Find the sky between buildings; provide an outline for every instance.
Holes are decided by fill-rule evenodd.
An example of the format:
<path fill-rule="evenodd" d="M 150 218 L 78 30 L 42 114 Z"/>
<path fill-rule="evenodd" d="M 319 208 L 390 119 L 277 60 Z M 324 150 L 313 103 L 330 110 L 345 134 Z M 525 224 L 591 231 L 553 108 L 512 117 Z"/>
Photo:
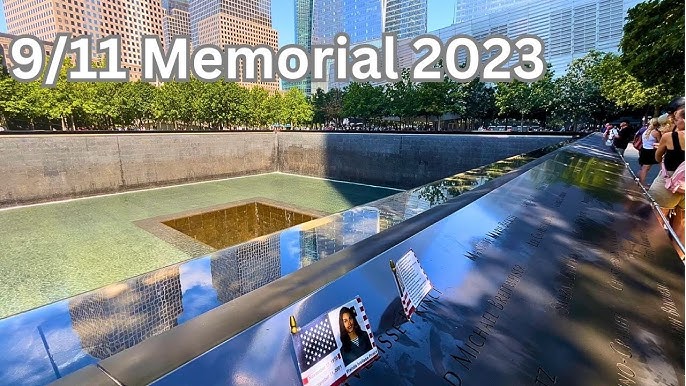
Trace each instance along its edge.
<path fill-rule="evenodd" d="M 279 46 L 283 46 L 287 44 L 291 44 L 295 42 L 294 31 L 294 0 L 272 0 L 272 13 L 273 25 L 279 34 Z M 427 32 L 451 25 L 453 21 L 454 9 L 454 1 L 444 0 L 428 0 Z M 7 30 L 4 13 L 4 6 L 0 6 L 0 32 L 7 32 Z M 4 5 L 4 2 L 0 0 L 0 4 Z"/>

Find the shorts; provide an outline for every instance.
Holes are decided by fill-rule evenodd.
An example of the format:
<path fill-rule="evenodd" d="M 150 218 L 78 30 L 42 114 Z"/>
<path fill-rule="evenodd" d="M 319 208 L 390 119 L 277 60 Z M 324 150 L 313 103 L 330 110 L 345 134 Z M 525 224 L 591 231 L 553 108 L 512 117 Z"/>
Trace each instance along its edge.
<path fill-rule="evenodd" d="M 649 194 L 662 209 L 674 209 L 678 207 L 682 210 L 686 209 L 685 200 L 685 195 L 671 192 L 665 188 L 665 179 L 662 171 L 660 171 L 648 190 Z"/>
<path fill-rule="evenodd" d="M 656 149 L 641 149 L 639 152 L 639 165 L 653 165 L 658 164 L 658 163 L 655 158 Z"/>

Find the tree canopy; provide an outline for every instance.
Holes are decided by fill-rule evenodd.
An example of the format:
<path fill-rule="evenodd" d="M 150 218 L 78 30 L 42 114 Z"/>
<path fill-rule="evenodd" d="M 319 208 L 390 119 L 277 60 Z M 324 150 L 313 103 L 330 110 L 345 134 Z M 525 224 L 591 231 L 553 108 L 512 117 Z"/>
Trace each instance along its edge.
<path fill-rule="evenodd" d="M 628 10 L 627 19 L 620 45 L 622 53 L 621 62 L 630 74 L 634 76 L 642 85 L 649 87 L 662 86 L 667 93 L 673 96 L 684 96 L 685 69 L 684 52 L 684 16 L 685 8 L 683 0 L 647 0 Z"/>

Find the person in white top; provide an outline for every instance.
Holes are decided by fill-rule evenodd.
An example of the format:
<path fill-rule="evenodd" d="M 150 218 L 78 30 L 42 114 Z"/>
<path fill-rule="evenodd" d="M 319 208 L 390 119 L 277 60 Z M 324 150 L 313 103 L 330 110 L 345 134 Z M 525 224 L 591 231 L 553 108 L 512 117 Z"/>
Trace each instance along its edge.
<path fill-rule="evenodd" d="M 642 147 L 639 151 L 639 163 L 641 166 L 639 173 L 639 179 L 640 183 L 647 187 L 651 185 L 646 183 L 646 178 L 652 166 L 657 164 L 655 157 L 656 150 L 661 137 L 660 126 L 657 118 L 652 118 L 647 129 L 642 133 Z"/>

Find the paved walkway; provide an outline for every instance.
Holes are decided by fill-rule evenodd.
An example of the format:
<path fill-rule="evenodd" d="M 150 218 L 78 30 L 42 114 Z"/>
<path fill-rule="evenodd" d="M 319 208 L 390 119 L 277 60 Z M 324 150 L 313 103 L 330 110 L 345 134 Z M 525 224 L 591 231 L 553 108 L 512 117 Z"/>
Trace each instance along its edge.
<path fill-rule="evenodd" d="M 638 163 L 639 154 L 637 150 L 630 144 L 629 144 L 624 154 L 625 159 L 627 163 L 629 163 L 630 167 L 637 176 L 638 176 L 640 170 L 640 166 Z M 652 182 L 657 176 L 660 170 L 660 165 L 653 165 L 648 173 L 648 177 L 646 183 L 646 190 Z"/>

